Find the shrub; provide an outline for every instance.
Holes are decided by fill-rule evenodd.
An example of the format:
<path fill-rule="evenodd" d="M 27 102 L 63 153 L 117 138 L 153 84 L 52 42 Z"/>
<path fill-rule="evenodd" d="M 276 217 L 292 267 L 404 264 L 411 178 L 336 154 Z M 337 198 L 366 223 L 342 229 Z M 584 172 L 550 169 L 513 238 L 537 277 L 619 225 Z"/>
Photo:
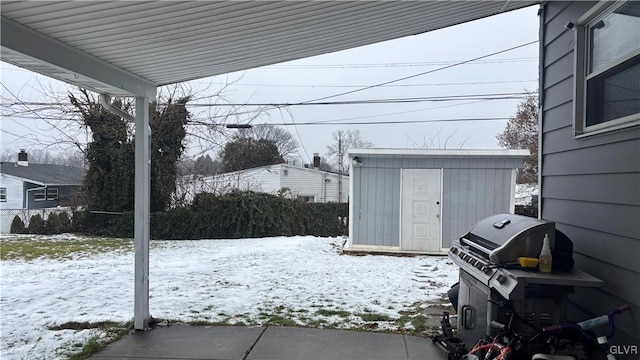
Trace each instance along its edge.
<path fill-rule="evenodd" d="M 301 235 L 334 236 L 347 234 L 348 204 L 324 203 L 305 203 L 301 201 L 264 193 L 234 191 L 228 194 L 219 196 L 203 193 L 196 196 L 192 206 L 184 208 L 176 208 L 160 213 L 152 213 L 150 217 L 150 234 L 152 239 L 205 239 L 260 237 Z M 99 214 L 88 212 L 74 213 L 73 223 L 74 231 L 96 235 L 119 237 L 134 237 L 134 214 L 130 212 L 119 214 Z"/>
<path fill-rule="evenodd" d="M 17 215 L 13 218 L 10 229 L 10 233 L 17 234 L 21 234 L 26 233 L 26 230 L 25 225 L 20 216 Z"/>
<path fill-rule="evenodd" d="M 57 234 L 60 232 L 59 217 L 57 213 L 50 213 L 46 221 L 45 222 L 44 229 L 44 233 L 47 234 Z"/>
<path fill-rule="evenodd" d="M 31 234 L 44 234 L 45 232 L 45 222 L 40 214 L 36 214 L 32 216 L 31 216 L 28 227 L 28 232 Z"/>
<path fill-rule="evenodd" d="M 70 224 L 70 220 L 68 215 L 66 212 L 62 212 L 58 214 L 58 215 L 60 227 L 60 232 L 66 232 L 69 230 Z"/>

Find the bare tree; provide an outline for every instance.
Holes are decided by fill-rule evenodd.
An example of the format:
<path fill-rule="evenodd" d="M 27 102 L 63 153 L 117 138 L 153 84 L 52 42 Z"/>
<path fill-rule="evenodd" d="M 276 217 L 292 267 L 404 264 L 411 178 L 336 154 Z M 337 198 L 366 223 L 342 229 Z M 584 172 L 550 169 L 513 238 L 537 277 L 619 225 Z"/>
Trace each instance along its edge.
<path fill-rule="evenodd" d="M 527 92 L 527 94 L 520 104 L 518 104 L 515 115 L 510 118 L 503 132 L 496 136 L 500 146 L 510 149 L 528 149 L 531 155 L 525 158 L 524 168 L 518 172 L 518 183 L 538 183 L 538 138 L 539 134 L 538 123 L 538 111 L 539 107 L 537 93 L 531 92 Z"/>
<path fill-rule="evenodd" d="M 330 159 L 332 164 L 337 168 L 339 173 L 348 174 L 347 151 L 354 148 L 368 148 L 374 145 L 370 142 L 363 139 L 359 130 L 346 130 L 348 131 L 338 130 L 332 134 L 334 143 L 328 146 L 326 155 Z"/>
<path fill-rule="evenodd" d="M 16 149 L 24 148 L 62 151 L 74 148 L 84 153 L 86 145 L 92 135 L 90 129 L 84 124 L 80 112 L 69 100 L 69 94 L 87 103 L 97 103 L 97 94 L 74 87 L 70 85 L 63 88 L 55 88 L 37 75 L 34 81 L 24 85 L 24 89 L 12 92 L 5 87 L 0 95 L 2 104 L 0 115 L 3 119 L 3 132 L 16 137 L 14 141 L 3 143 L 3 147 L 15 146 Z M 167 99 L 175 99 L 189 95 L 191 100 L 188 105 L 191 116 L 187 125 L 187 135 L 185 141 L 189 149 L 197 148 L 196 157 L 211 151 L 215 153 L 238 132 L 226 130 L 225 125 L 231 123 L 249 123 L 266 113 L 265 108 L 247 109 L 242 106 L 226 106 L 232 102 L 225 94 L 230 91 L 228 87 L 239 80 L 214 83 L 213 80 L 195 85 L 188 83 L 175 84 L 158 88 L 157 103 L 161 105 L 166 104 Z M 120 99 L 126 111 L 132 112 L 134 107 L 129 98 Z M 12 128 L 29 130 L 25 136 L 12 132 Z"/>
<path fill-rule="evenodd" d="M 36 164 L 52 164 L 84 168 L 84 156 L 79 150 L 72 148 L 62 152 L 52 151 L 49 150 L 36 148 L 37 149 L 24 149 L 28 155 L 28 162 Z M 18 151 L 13 149 L 5 149 L 0 156 L 0 160 L 4 162 L 13 162 L 17 161 Z"/>
<path fill-rule="evenodd" d="M 251 138 L 257 140 L 265 140 L 272 141 L 277 147 L 280 154 L 285 158 L 289 158 L 293 156 L 293 154 L 297 152 L 298 148 L 298 143 L 290 132 L 280 127 L 264 125 L 259 125 L 246 129 L 241 129 L 236 137 L 242 137 Z"/>
<path fill-rule="evenodd" d="M 442 130 L 438 130 L 433 136 L 429 137 L 423 134 L 422 142 L 420 143 L 412 139 L 409 135 L 405 134 L 408 140 L 413 147 L 421 149 L 446 149 L 450 148 L 449 142 L 452 138 L 457 132 L 457 129 L 443 139 L 441 139 L 441 134 Z M 456 145 L 456 149 L 462 149 L 466 143 L 470 139 L 468 138 Z"/>

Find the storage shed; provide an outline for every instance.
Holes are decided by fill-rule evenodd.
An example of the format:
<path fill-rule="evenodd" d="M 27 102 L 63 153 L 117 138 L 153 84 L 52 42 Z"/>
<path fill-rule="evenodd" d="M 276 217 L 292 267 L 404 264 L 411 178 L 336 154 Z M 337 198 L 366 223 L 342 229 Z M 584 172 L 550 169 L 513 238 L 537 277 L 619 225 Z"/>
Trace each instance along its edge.
<path fill-rule="evenodd" d="M 524 158 L 529 155 L 529 150 L 442 150 L 420 149 L 370 149 L 349 149 L 350 171 L 349 239 L 345 251 L 446 254 L 452 239 L 458 238 L 480 220 L 496 213 L 514 213 L 516 168 L 522 168 Z"/>

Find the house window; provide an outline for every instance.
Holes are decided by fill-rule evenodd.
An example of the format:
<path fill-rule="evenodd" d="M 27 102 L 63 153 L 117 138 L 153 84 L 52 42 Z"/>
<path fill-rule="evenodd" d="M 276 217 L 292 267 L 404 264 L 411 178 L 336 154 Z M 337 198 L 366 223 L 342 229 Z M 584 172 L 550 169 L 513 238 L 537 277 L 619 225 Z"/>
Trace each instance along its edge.
<path fill-rule="evenodd" d="M 38 189 L 33 192 L 34 200 L 35 201 L 45 201 L 46 199 L 46 189 L 42 188 L 43 189 Z"/>
<path fill-rule="evenodd" d="M 601 2 L 580 19 L 576 28 L 575 73 L 576 98 L 575 103 L 575 132 L 577 136 L 593 134 L 640 124 L 640 3 L 630 1 L 623 3 Z"/>
<path fill-rule="evenodd" d="M 313 203 L 315 197 L 313 196 L 297 196 L 297 199 L 300 200 L 305 203 Z"/>
<path fill-rule="evenodd" d="M 54 200 L 58 199 L 58 189 L 56 188 L 47 188 L 47 200 Z"/>
<path fill-rule="evenodd" d="M 0 202 L 6 202 L 7 200 L 6 192 L 6 188 L 2 187 L 4 188 L 0 188 Z"/>
<path fill-rule="evenodd" d="M 288 176 L 288 169 L 284 169 L 286 170 L 283 170 L 283 176 Z"/>

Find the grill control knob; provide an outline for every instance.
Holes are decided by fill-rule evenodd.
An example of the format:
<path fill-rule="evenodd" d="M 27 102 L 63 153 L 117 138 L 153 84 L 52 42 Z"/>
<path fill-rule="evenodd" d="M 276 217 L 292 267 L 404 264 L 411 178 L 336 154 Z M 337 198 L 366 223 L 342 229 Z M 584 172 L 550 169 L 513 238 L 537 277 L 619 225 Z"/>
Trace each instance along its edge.
<path fill-rule="evenodd" d="M 457 254 L 458 253 L 458 249 L 456 247 L 453 247 L 452 249 L 451 247 L 451 251 L 453 254 Z"/>
<path fill-rule="evenodd" d="M 500 274 L 499 274 L 496 279 L 500 284 L 503 284 L 507 279 L 504 275 Z"/>

